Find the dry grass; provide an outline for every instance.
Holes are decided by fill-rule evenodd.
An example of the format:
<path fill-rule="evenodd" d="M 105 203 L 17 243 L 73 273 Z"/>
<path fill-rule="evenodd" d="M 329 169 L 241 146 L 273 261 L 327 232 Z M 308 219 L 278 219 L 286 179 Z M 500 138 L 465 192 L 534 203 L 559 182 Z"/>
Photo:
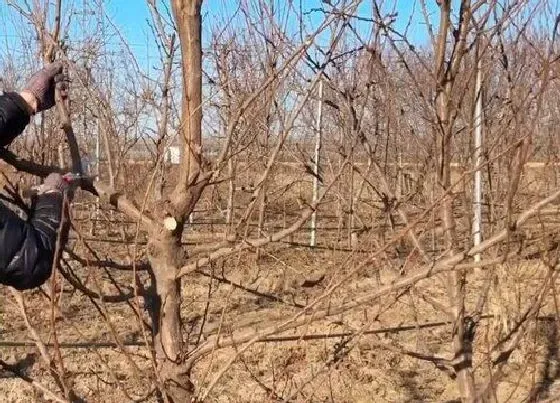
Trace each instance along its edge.
<path fill-rule="evenodd" d="M 422 324 L 442 321 L 442 314 L 411 292 L 397 296 L 392 295 L 355 311 L 312 324 L 294 334 L 357 332 L 356 337 L 336 337 L 324 339 L 258 343 L 242 354 L 213 390 L 207 401 L 218 402 L 311 401 L 361 402 L 446 401 L 457 398 L 456 383 L 429 363 L 398 353 L 400 347 L 427 354 L 448 355 L 451 324 L 420 328 Z M 312 251 L 307 248 L 279 246 L 268 251 L 258 263 L 252 254 L 235 257 L 215 266 L 215 273 L 252 290 L 251 292 L 213 280 L 209 293 L 210 279 L 202 276 L 188 277 L 183 284 L 185 335 L 191 342 L 197 339 L 204 310 L 208 311 L 203 331 L 208 335 L 219 330 L 224 333 L 239 326 L 264 327 L 268 320 L 289 316 L 297 311 L 293 304 L 305 304 L 321 294 L 329 283 L 344 276 L 361 257 L 358 253 L 334 251 Z M 137 398 L 148 392 L 141 376 L 136 375 L 118 348 L 63 348 L 64 360 L 79 395 L 92 402 L 129 401 L 120 388 Z M 518 401 L 529 395 L 545 397 L 555 389 L 554 380 L 558 374 L 557 353 L 558 334 L 555 320 L 545 319 L 533 323 L 528 337 L 511 357 L 504 384 L 497 391 L 498 401 Z M 494 270 L 498 273 L 489 301 L 487 314 L 495 316 L 483 320 L 477 332 L 475 364 L 478 375 L 485 375 L 484 360 L 485 344 L 490 343 L 515 315 L 538 286 L 545 271 L 537 261 L 499 266 Z M 57 323 L 60 343 L 109 342 L 113 340 L 111 331 L 86 297 L 65 285 Z M 328 301 L 334 306 L 366 291 L 392 281 L 400 275 L 391 267 L 377 267 L 371 264 Z M 5 288 L 1 295 L 2 341 L 29 341 L 29 335 Z M 203 390 L 214 375 L 235 353 L 235 347 L 217 351 L 196 364 L 193 376 L 197 390 Z M 141 342 L 142 338 L 130 309 L 123 304 L 108 307 L 112 324 L 123 342 Z M 0 392 L 5 402 L 33 402 L 39 399 L 31 387 L 5 373 L 0 383 Z M 31 319 L 44 336 L 44 341 L 49 341 L 49 320 L 45 310 L 46 298 L 38 291 L 25 293 Z M 3 359 L 13 363 L 34 352 L 34 347 L 4 348 Z M 54 388 L 39 359 L 35 358 L 26 369 L 29 374 Z M 148 369 L 149 363 L 146 347 L 125 347 L 140 368 Z M 418 291 L 437 298 L 443 293 L 436 278 L 418 284 Z M 419 326 L 403 331 L 359 335 L 360 331 L 404 326 Z M 553 306 L 549 304 L 539 312 L 541 317 L 554 314 Z M 470 281 L 469 287 L 479 287 L 485 272 Z M 99 282 L 106 276 L 90 268 L 90 282 L 97 275 Z M 117 275 L 122 285 L 130 281 L 130 273 Z M 275 301 L 265 295 L 271 295 L 285 302 Z M 379 279 L 374 273 L 380 269 Z"/>

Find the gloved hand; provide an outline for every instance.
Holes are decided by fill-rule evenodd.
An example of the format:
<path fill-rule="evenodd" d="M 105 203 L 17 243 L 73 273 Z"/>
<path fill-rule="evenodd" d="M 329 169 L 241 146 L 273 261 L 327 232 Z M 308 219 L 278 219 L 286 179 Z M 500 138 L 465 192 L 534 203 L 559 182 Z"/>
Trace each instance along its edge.
<path fill-rule="evenodd" d="M 59 61 L 47 65 L 42 69 L 35 73 L 28 81 L 23 90 L 21 95 L 28 103 L 33 112 L 38 112 L 49 109 L 55 104 L 55 87 L 57 82 L 63 82 L 63 77 L 62 73 L 63 69 L 63 63 Z M 31 94 L 36 102 L 33 106 L 33 99 L 29 99 L 28 94 Z"/>
<path fill-rule="evenodd" d="M 63 177 L 63 176 L 58 173 L 50 173 L 45 179 L 42 185 L 39 186 L 37 190 L 37 194 L 58 193 L 62 193 L 68 189 L 69 184 Z"/>

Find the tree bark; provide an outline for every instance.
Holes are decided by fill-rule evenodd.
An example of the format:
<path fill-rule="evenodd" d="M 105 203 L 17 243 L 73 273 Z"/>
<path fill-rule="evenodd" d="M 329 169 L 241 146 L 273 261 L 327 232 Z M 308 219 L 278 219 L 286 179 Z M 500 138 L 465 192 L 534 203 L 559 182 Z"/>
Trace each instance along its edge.
<path fill-rule="evenodd" d="M 153 271 L 152 297 L 149 306 L 152 316 L 153 337 L 160 384 L 161 397 L 172 402 L 190 402 L 194 395 L 194 388 L 189 376 L 189 368 L 184 365 L 185 350 L 183 345 L 182 324 L 180 311 L 181 303 L 181 281 L 179 277 L 179 269 L 185 257 L 181 244 L 181 240 L 185 221 L 193 210 L 210 177 L 202 175 L 202 109 L 202 77 L 201 10 L 202 0 L 174 0 L 172 5 L 181 44 L 183 79 L 182 115 L 180 131 L 183 149 L 178 181 L 169 201 L 160 204 L 164 208 L 158 209 L 159 215 L 156 220 L 160 225 L 152 231 L 148 250 L 149 258 Z M 164 219 L 175 220 L 177 225 L 166 228 L 162 224 Z"/>
<path fill-rule="evenodd" d="M 182 55 L 183 85 L 182 118 L 180 133 L 183 141 L 183 149 L 181 167 L 178 181 L 172 196 L 172 201 L 174 205 L 176 218 L 181 224 L 190 213 L 200 195 L 192 191 L 199 187 L 193 186 L 199 178 L 202 165 L 202 111 L 201 107 L 202 101 L 202 56 L 201 33 L 201 10 L 202 0 L 174 0 L 172 4 L 179 35 Z"/>
<path fill-rule="evenodd" d="M 183 365 L 183 341 L 181 329 L 181 317 L 180 313 L 181 297 L 181 284 L 177 277 L 178 269 L 183 258 L 183 251 L 177 237 L 170 231 L 162 229 L 160 233 L 152 235 L 149 247 L 149 258 L 153 271 L 153 277 L 155 285 L 152 290 L 151 300 L 148 306 L 152 319 L 152 326 L 154 347 L 159 375 L 164 387 L 162 391 L 171 402 L 190 402 L 193 395 L 194 388 L 189 376 L 189 369 Z"/>
<path fill-rule="evenodd" d="M 453 134 L 456 112 L 452 103 L 452 96 L 453 86 L 464 52 L 465 41 L 470 19 L 470 2 L 466 0 L 461 0 L 460 19 L 460 25 L 453 46 L 452 58 L 449 62 L 445 62 L 446 48 L 451 18 L 451 0 L 443 0 L 440 4 L 440 29 L 436 51 L 435 64 L 436 82 L 436 112 L 438 128 L 436 134 L 438 150 L 438 181 L 440 194 L 443 199 L 440 211 L 440 216 L 443 224 L 445 249 L 448 256 L 456 255 L 456 230 L 455 219 L 453 215 L 453 201 L 451 189 L 451 171 Z M 454 316 L 454 326 L 452 336 L 452 345 L 454 353 L 454 363 L 453 367 L 457 377 L 457 383 L 462 401 L 471 402 L 475 400 L 475 385 L 472 367 L 472 344 L 474 336 L 474 326 L 465 313 L 465 280 L 466 270 L 454 270 L 447 275 L 447 282 L 449 302 Z"/>

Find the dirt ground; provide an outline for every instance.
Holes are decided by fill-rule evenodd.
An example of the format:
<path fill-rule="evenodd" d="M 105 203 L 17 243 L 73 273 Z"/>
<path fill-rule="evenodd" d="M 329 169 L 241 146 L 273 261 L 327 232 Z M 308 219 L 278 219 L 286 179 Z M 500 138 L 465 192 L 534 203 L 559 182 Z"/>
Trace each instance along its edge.
<path fill-rule="evenodd" d="M 356 337 L 340 336 L 308 340 L 272 341 L 256 344 L 242 353 L 216 384 L 207 398 L 211 402 L 262 402 L 266 401 L 323 402 L 388 402 L 455 401 L 459 395 L 454 381 L 433 364 L 402 353 L 402 346 L 411 351 L 442 356 L 449 356 L 452 325 L 430 305 L 421 301 L 413 291 L 397 296 L 393 295 L 358 309 L 282 335 L 358 333 Z M 197 275 L 185 279 L 183 285 L 185 337 L 190 344 L 198 340 L 203 313 L 207 311 L 202 340 L 218 330 L 225 332 L 240 326 L 260 328 L 278 317 L 289 318 L 299 310 L 293 304 L 305 304 L 317 297 L 331 284 L 346 274 L 365 254 L 279 246 L 265 253 L 257 263 L 252 256 L 239 256 L 214 267 L 215 273 L 237 284 L 243 284 L 247 290 Z M 65 284 L 56 319 L 57 336 L 66 370 L 71 375 L 77 394 L 88 402 L 119 402 L 146 397 L 150 391 L 144 375 L 150 368 L 149 350 L 142 345 L 143 337 L 131 308 L 124 304 L 98 304 L 97 309 L 88 298 Z M 555 321 L 543 320 L 536 323 L 529 339 L 512 355 L 497 393 L 498 402 L 554 399 L 557 388 L 555 381 L 560 372 L 557 356 L 558 334 Z M 36 348 L 9 345 L 14 342 L 33 342 L 10 291 L 4 288 L 1 292 L 0 312 L 2 349 L 0 353 L 3 361 L 19 365 L 21 371 L 52 389 L 56 388 Z M 481 352 L 501 323 L 499 317 L 510 317 L 502 312 L 524 302 L 519 296 L 530 291 L 543 271 L 536 262 L 526 262 L 514 267 L 498 268 L 504 276 L 500 287 L 496 286 L 490 309 L 495 317 L 482 320 L 476 340 L 480 345 L 475 351 Z M 335 305 L 394 280 L 395 269 L 370 264 L 339 292 L 332 295 L 329 303 Z M 24 293 L 29 318 L 46 343 L 52 343 L 50 303 L 40 290 Z M 236 353 L 236 347 L 215 351 L 196 364 L 192 376 L 196 390 L 204 392 L 217 373 Z M 0 402 L 42 402 L 40 395 L 28 384 L 5 371 L 0 378 Z M 108 294 L 114 290 L 100 270 L 88 269 L 90 284 L 102 284 Z M 436 298 L 443 294 L 437 278 L 419 284 L 419 288 Z M 478 380 L 484 380 L 483 355 L 477 354 L 474 360 Z M 123 348 L 94 346 L 104 342 L 114 343 L 117 334 Z M 131 273 L 120 273 L 120 284 L 130 283 Z M 552 308 L 545 306 L 541 312 L 543 317 L 552 312 Z M 477 288 L 478 277 L 473 277 L 472 287 Z M 366 333 L 376 329 L 389 329 L 385 332 Z M 152 395 L 145 401 L 156 401 Z"/>
<path fill-rule="evenodd" d="M 452 358 L 451 345 L 452 323 L 443 311 L 449 303 L 444 273 L 419 282 L 414 286 L 384 295 L 354 309 L 281 334 L 286 340 L 259 342 L 241 352 L 238 346 L 214 351 L 194 364 L 192 376 L 195 389 L 201 396 L 213 385 L 205 401 L 214 402 L 456 402 L 460 395 L 454 378 L 423 356 Z M 339 282 L 340 287 L 323 299 L 318 308 L 335 307 L 413 274 L 419 268 L 414 256 L 396 247 L 374 257 L 372 251 L 378 251 L 386 223 L 371 217 L 379 226 L 360 236 L 359 248 L 351 249 L 345 231 L 336 231 L 337 220 L 321 223 L 323 229 L 319 233 L 321 241 L 316 249 L 307 248 L 308 232 L 304 229 L 282 242 L 261 250 L 258 260 L 254 251 L 239 254 L 213 264 L 182 280 L 184 339 L 191 352 L 200 343 L 219 332 L 226 335 L 238 329 L 257 330 L 280 320 L 289 320 Z M 150 380 L 152 369 L 151 353 L 143 341 L 150 336 L 144 333 L 133 307 L 149 303 L 142 299 L 116 304 L 88 297 L 64 280 L 59 286 L 63 291 L 53 312 L 49 300 L 51 283 L 24 295 L 29 320 L 58 363 L 53 342 L 60 342 L 62 361 L 78 395 L 88 402 L 156 401 Z M 546 270 L 538 260 L 517 260 L 480 272 L 470 272 L 467 277 L 468 309 L 474 309 L 488 276 L 492 275 L 492 285 L 483 316 L 476 330 L 473 361 L 477 386 L 481 387 L 488 382 L 488 349 L 514 325 L 541 286 Z M 502 372 L 494 398 L 499 402 L 560 401 L 558 350 L 559 335 L 554 298 L 547 296 L 536 321 L 531 322 L 525 338 L 511 355 Z M 15 301 L 8 288 L 0 288 L 0 358 L 51 390 L 58 390 L 37 348 Z M 101 233 L 90 234 L 91 216 L 74 215 L 79 233 L 72 235 L 69 245 L 80 257 L 89 255 L 79 239 L 87 239 L 101 258 L 126 262 L 143 260 L 145 235 L 140 233 L 136 255 L 132 243 L 136 226 L 119 221 L 121 217 L 102 212 L 104 219 L 115 222 Z M 133 272 L 82 267 L 66 257 L 79 279 L 95 292 L 111 295 L 132 289 Z M 0 402 L 44 402 L 44 397 L 33 387 L 7 371 L 0 373 Z M 185 239 L 189 251 L 202 250 L 221 236 L 223 229 L 211 224 L 213 217 L 199 216 L 195 231 L 189 230 Z M 280 227 L 294 218 L 282 218 L 286 205 L 278 207 L 278 220 L 268 220 L 267 225 Z M 140 277 L 147 283 L 148 275 L 140 273 Z M 98 237 L 110 240 L 99 244 Z M 56 341 L 52 331 L 54 318 Z M 310 340 L 301 335 L 315 335 Z"/>

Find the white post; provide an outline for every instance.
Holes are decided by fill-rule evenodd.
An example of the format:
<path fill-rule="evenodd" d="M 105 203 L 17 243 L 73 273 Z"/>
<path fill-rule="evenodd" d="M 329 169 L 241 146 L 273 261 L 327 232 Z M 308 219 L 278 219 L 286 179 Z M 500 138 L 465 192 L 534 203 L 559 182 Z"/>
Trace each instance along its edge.
<path fill-rule="evenodd" d="M 95 148 L 95 180 L 99 182 L 100 176 L 100 152 L 101 154 L 100 145 L 100 126 L 99 119 L 97 119 L 96 129 Z M 99 202 L 99 198 L 97 197 L 94 204 L 93 213 L 92 211 L 93 219 L 91 220 L 90 233 L 91 236 L 95 235 L 97 222 L 100 216 L 99 211 L 100 204 Z M 93 174 L 93 172 L 90 173 Z"/>
<path fill-rule="evenodd" d="M 315 151 L 313 169 L 314 176 L 313 179 L 313 192 L 312 201 L 314 205 L 318 199 L 319 191 L 319 178 L 320 156 L 322 137 L 322 120 L 323 98 L 323 80 L 321 76 L 318 91 L 318 100 L 315 133 Z M 316 247 L 317 216 L 316 209 L 314 210 L 311 217 L 310 247 Z"/>
<path fill-rule="evenodd" d="M 228 173 L 229 177 L 228 184 L 228 193 L 227 208 L 226 217 L 227 231 L 229 235 L 233 222 L 234 208 L 235 181 L 234 179 L 235 169 L 233 158 L 233 156 L 230 156 L 228 162 Z"/>
<path fill-rule="evenodd" d="M 96 144 L 95 142 L 95 155 L 96 175 L 96 181 L 100 181 L 100 128 L 99 121 L 97 121 Z"/>
<path fill-rule="evenodd" d="M 479 52 L 477 52 L 477 66 L 475 86 L 475 95 L 476 97 L 474 123 L 474 160 L 475 166 L 474 179 L 473 202 L 474 215 L 473 220 L 473 243 L 475 247 L 481 243 L 482 235 L 481 230 L 482 216 L 482 176 L 481 165 L 483 161 L 482 154 L 482 128 L 483 122 L 482 99 L 482 79 L 481 58 Z M 474 256 L 474 262 L 480 262 L 481 258 L 480 254 Z"/>

